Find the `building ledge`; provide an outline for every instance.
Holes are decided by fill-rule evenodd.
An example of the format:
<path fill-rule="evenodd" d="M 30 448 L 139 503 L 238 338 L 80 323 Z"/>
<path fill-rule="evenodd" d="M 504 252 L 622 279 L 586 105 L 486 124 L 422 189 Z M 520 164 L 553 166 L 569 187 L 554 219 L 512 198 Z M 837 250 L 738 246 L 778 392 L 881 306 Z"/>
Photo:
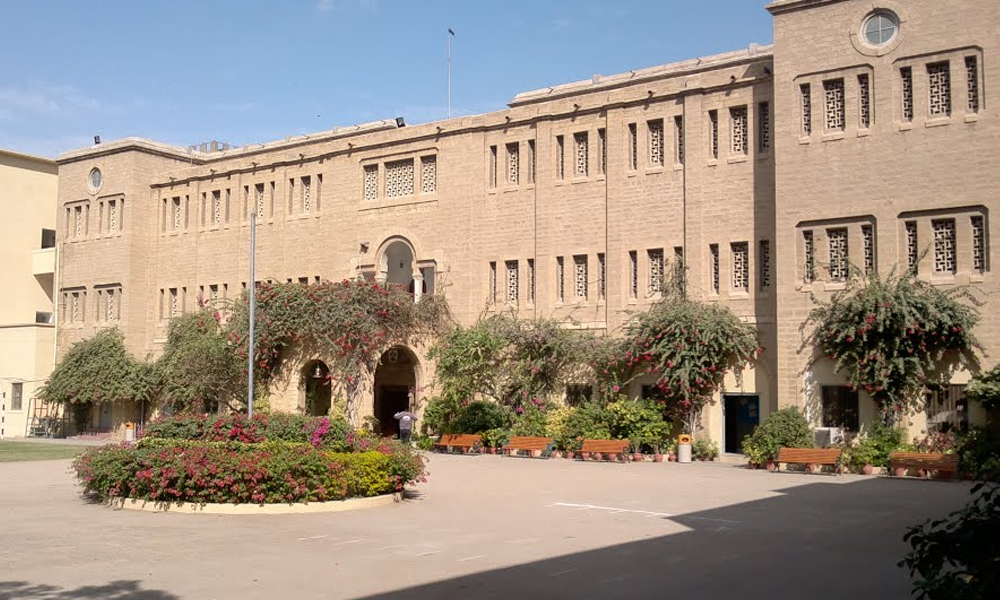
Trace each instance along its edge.
<path fill-rule="evenodd" d="M 54 274 L 55 264 L 55 248 L 46 248 L 32 251 L 32 274 L 36 276 Z"/>

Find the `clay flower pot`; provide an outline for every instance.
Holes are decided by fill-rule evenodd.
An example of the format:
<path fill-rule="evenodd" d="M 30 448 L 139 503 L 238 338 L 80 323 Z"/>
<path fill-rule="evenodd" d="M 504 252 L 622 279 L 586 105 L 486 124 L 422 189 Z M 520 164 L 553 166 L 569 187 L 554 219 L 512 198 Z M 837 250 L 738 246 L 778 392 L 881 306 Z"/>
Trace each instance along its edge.
<path fill-rule="evenodd" d="M 769 472 L 773 472 L 777 470 L 777 463 L 774 461 L 768 461 L 766 464 L 766 468 Z"/>
<path fill-rule="evenodd" d="M 677 455 L 674 453 L 670 453 L 668 456 L 668 461 L 671 462 L 676 462 L 677 460 Z"/>
<path fill-rule="evenodd" d="M 605 459 L 610 462 L 616 462 L 617 460 L 617 454 L 612 453 L 609 453 L 605 454 Z"/>
<path fill-rule="evenodd" d="M 553 451 L 551 454 L 551 458 L 557 459 L 562 457 L 562 455 L 560 451 Z"/>
<path fill-rule="evenodd" d="M 590 453 L 586 452 L 581 452 L 579 456 L 581 460 L 586 461 L 590 459 Z"/>
<path fill-rule="evenodd" d="M 644 456 L 641 452 L 637 452 L 632 454 L 632 460 L 635 462 L 641 462 L 644 460 Z"/>
<path fill-rule="evenodd" d="M 870 475 L 874 472 L 874 468 L 873 465 L 867 464 L 865 464 L 861 469 L 861 473 L 866 475 Z"/>
<path fill-rule="evenodd" d="M 571 451 L 567 451 L 566 453 L 565 451 L 564 457 L 568 459 L 573 459 L 575 454 Z"/>
<path fill-rule="evenodd" d="M 531 457 L 536 458 L 542 457 L 541 456 L 542 450 L 531 450 Z"/>
<path fill-rule="evenodd" d="M 806 464 L 805 467 L 804 471 L 807 473 L 814 473 L 818 470 L 817 465 L 813 464 Z"/>
<path fill-rule="evenodd" d="M 652 458 L 653 462 L 655 463 L 659 463 L 663 462 L 664 458 L 664 455 L 660 454 L 654 454 Z"/>

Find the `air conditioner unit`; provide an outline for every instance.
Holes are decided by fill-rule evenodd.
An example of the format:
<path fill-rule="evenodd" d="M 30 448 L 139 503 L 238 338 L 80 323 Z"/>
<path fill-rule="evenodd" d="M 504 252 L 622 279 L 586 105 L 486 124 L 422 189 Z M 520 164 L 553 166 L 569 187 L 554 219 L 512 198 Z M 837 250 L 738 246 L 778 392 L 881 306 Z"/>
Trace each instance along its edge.
<path fill-rule="evenodd" d="M 827 447 L 842 443 L 845 441 L 844 429 L 840 427 L 821 427 L 814 429 L 814 443 L 816 447 Z"/>

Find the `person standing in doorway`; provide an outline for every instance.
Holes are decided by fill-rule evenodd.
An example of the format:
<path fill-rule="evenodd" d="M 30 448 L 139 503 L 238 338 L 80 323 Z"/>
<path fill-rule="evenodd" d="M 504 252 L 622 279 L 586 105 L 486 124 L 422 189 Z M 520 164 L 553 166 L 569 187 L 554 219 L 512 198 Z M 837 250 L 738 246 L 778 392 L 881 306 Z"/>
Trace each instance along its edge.
<path fill-rule="evenodd" d="M 415 415 L 407 410 L 398 412 L 393 417 L 399 421 L 399 435 L 401 442 L 408 444 L 410 443 L 413 427 L 418 418 Z"/>

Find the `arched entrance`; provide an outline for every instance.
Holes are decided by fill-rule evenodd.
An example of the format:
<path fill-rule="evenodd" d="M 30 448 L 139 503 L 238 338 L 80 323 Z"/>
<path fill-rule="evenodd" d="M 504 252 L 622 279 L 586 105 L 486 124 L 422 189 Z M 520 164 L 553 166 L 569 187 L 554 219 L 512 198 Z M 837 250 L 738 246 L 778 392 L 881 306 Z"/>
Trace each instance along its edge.
<path fill-rule="evenodd" d="M 374 376 L 374 416 L 378 421 L 380 433 L 384 436 L 396 436 L 398 432 L 398 421 L 393 417 L 397 412 L 415 409 L 413 401 L 417 382 L 417 361 L 415 355 L 405 347 L 396 347 L 388 350 L 382 355 Z"/>
<path fill-rule="evenodd" d="M 327 416 L 331 407 L 331 397 L 332 387 L 328 367 L 321 360 L 313 360 L 305 364 L 300 375 L 300 381 L 304 383 L 304 411 L 311 416 Z"/>

